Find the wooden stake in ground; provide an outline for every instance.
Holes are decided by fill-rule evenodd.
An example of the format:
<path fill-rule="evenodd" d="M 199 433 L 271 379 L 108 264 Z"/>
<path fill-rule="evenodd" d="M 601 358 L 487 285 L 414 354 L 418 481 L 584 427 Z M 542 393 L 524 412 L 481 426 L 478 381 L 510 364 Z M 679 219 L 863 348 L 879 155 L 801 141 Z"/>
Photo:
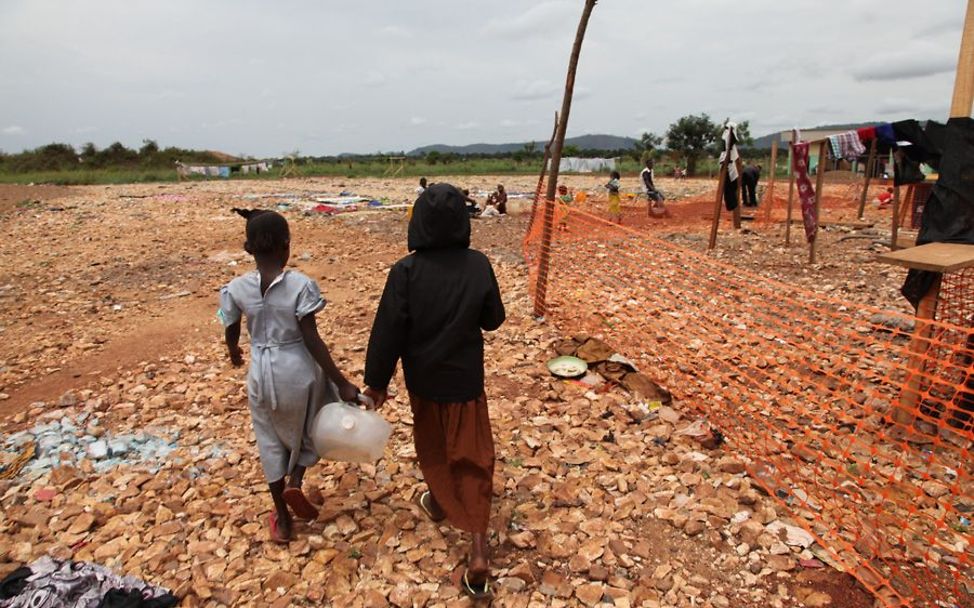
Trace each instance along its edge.
<path fill-rule="evenodd" d="M 899 217 L 900 197 L 900 189 L 899 185 L 894 187 L 892 206 L 892 218 L 890 250 L 895 251 L 898 249 L 897 239 L 898 240 Z"/>
<path fill-rule="evenodd" d="M 817 243 L 818 244 L 821 221 L 821 201 L 823 193 L 824 181 L 824 176 L 828 159 L 828 140 L 822 140 L 819 145 L 819 152 L 817 172 L 815 199 L 815 208 L 816 232 L 810 244 L 809 263 L 813 265 L 816 261 Z"/>
<path fill-rule="evenodd" d="M 531 214 L 526 235 L 532 234 L 533 226 L 536 221 L 537 207 L 542 194 L 541 190 L 544 183 L 544 179 L 546 174 L 551 153 L 551 147 L 557 132 L 559 119 L 557 111 L 555 114 L 553 130 L 551 137 L 544 147 L 543 157 L 539 177 L 538 184 L 536 188 L 534 200 L 532 202 Z"/>
<path fill-rule="evenodd" d="M 950 117 L 970 117 L 974 107 L 974 0 L 968 0 L 966 15 L 960 49 L 951 108 Z"/>
<path fill-rule="evenodd" d="M 793 130 L 792 140 L 789 144 L 789 190 L 787 202 L 786 222 L 785 233 L 785 246 L 790 246 L 791 225 L 793 204 L 796 182 L 796 178 L 793 166 L 793 148 L 795 141 L 795 133 Z"/>
<path fill-rule="evenodd" d="M 864 210 L 867 198 L 877 151 L 877 142 L 878 138 L 874 138 L 871 143 L 865 172 L 865 179 L 863 188 L 860 199 L 857 216 L 860 220 L 864 219 Z"/>
<path fill-rule="evenodd" d="M 556 133 L 551 151 L 551 164 L 545 202 L 544 222 L 534 305 L 534 316 L 543 317 L 546 310 L 546 291 L 549 268 L 553 218 L 559 168 L 569 118 L 578 62 L 582 44 L 589 20 L 597 0 L 586 0 L 576 34 L 569 63 L 563 100 Z"/>
<path fill-rule="evenodd" d="M 727 160 L 721 162 L 718 179 L 718 183 L 712 223 L 708 247 L 711 251 L 716 245 L 720 219 L 723 203 L 724 190 L 726 186 L 727 182 L 728 165 Z"/>
<path fill-rule="evenodd" d="M 770 164 L 769 169 L 770 173 L 767 186 L 763 197 L 761 203 L 764 208 L 766 219 L 770 221 L 770 216 L 774 201 L 774 191 L 776 180 L 776 168 L 778 148 L 778 139 L 772 141 Z"/>

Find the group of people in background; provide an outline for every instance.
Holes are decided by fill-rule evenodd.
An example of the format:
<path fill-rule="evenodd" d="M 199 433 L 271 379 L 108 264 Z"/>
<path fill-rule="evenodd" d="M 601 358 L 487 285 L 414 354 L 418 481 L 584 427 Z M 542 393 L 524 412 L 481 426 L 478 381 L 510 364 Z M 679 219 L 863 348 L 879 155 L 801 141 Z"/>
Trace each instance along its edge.
<path fill-rule="evenodd" d="M 486 201 L 482 207 L 478 201 L 470 195 L 469 189 L 462 189 L 461 191 L 465 198 L 465 206 L 471 218 L 484 217 L 495 217 L 507 215 L 508 195 L 503 184 L 498 184 L 495 190 L 488 194 Z M 416 192 L 417 197 L 423 194 L 428 188 L 428 182 L 426 177 L 421 177 Z"/>

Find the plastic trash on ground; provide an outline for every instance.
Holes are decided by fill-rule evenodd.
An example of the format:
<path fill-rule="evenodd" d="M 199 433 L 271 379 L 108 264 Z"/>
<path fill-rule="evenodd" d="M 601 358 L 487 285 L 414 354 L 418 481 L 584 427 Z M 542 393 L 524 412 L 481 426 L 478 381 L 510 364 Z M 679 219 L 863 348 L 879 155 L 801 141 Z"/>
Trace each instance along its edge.
<path fill-rule="evenodd" d="M 350 462 L 374 462 L 381 457 L 392 430 L 390 424 L 380 415 L 374 411 L 364 410 L 355 405 L 339 402 L 326 404 L 316 416 L 313 423 L 311 436 L 317 453 L 322 459 Z"/>

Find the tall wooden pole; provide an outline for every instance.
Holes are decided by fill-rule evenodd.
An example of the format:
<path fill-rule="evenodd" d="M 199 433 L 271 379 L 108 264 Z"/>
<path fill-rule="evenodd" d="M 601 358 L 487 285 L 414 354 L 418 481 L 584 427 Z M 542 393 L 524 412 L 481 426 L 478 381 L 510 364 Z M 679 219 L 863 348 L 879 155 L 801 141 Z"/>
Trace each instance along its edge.
<path fill-rule="evenodd" d="M 857 216 L 860 220 L 864 218 L 864 210 L 871 181 L 872 174 L 877 152 L 877 142 L 878 138 L 874 138 L 870 145 L 869 153 L 865 171 L 865 179 L 862 194 L 861 192 Z"/>
<path fill-rule="evenodd" d="M 816 232 L 812 241 L 810 244 L 809 263 L 813 265 L 816 261 L 817 245 L 819 238 L 821 215 L 820 213 L 824 182 L 824 177 L 828 155 L 828 140 L 823 139 L 819 145 L 819 152 L 815 198 L 815 208 Z"/>
<path fill-rule="evenodd" d="M 952 117 L 970 117 L 974 107 L 974 0 L 968 0 L 967 8 L 959 55 L 950 115 Z"/>
<path fill-rule="evenodd" d="M 526 234 L 531 235 L 536 220 L 537 210 L 542 194 L 542 188 L 547 170 L 551 152 L 551 147 L 557 131 L 558 125 L 558 114 L 555 112 L 553 132 L 549 141 L 545 144 L 539 178 L 535 193 L 534 199 L 532 203 L 531 216 Z"/>
<path fill-rule="evenodd" d="M 551 166 L 546 194 L 544 222 L 534 305 L 534 315 L 539 318 L 544 316 L 546 309 L 546 293 L 550 259 L 550 252 L 555 200 L 560 161 L 568 124 L 578 62 L 582 45 L 589 20 L 597 0 L 586 0 L 576 33 L 569 64 L 562 106 L 559 116 L 558 126 L 551 150 Z"/>
<path fill-rule="evenodd" d="M 790 247 L 791 224 L 794 195 L 796 184 L 796 177 L 794 171 L 794 146 L 797 142 L 797 130 L 793 130 L 789 147 L 788 161 L 789 175 L 789 191 L 787 203 L 786 223 L 785 234 L 785 245 Z"/>
<path fill-rule="evenodd" d="M 770 219 L 770 214 L 774 199 L 774 190 L 776 182 L 776 169 L 778 149 L 778 139 L 772 141 L 771 157 L 770 160 L 768 184 L 761 202 L 765 207 L 766 216 Z"/>
<path fill-rule="evenodd" d="M 743 187 L 743 164 L 739 156 L 735 163 L 738 175 L 736 183 L 738 203 L 733 210 L 733 225 L 735 229 L 741 229 L 741 221 L 742 207 L 744 202 L 743 198 L 744 194 Z"/>
<path fill-rule="evenodd" d="M 895 185 L 894 189 L 892 205 L 892 216 L 891 237 L 890 250 L 894 251 L 898 250 L 898 238 L 899 218 L 900 196 L 900 187 Z"/>
<path fill-rule="evenodd" d="M 720 165 L 717 190 L 708 249 L 713 250 L 716 245 L 718 231 L 723 202 L 724 190 L 727 184 L 728 162 L 726 158 Z"/>

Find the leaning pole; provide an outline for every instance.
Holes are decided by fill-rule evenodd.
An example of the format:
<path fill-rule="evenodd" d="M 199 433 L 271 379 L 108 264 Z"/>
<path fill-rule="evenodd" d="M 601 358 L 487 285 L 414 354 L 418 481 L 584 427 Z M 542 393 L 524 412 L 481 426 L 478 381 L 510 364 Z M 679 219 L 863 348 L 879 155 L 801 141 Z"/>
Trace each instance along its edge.
<path fill-rule="evenodd" d="M 546 310 L 546 290 L 548 280 L 555 200 L 560 163 L 572 101 L 576 72 L 582 44 L 589 20 L 597 0 L 586 0 L 576 34 L 569 63 L 562 106 L 553 143 L 551 147 L 549 175 L 544 205 L 544 218 L 540 256 L 534 302 L 534 316 L 540 318 L 544 317 Z"/>

